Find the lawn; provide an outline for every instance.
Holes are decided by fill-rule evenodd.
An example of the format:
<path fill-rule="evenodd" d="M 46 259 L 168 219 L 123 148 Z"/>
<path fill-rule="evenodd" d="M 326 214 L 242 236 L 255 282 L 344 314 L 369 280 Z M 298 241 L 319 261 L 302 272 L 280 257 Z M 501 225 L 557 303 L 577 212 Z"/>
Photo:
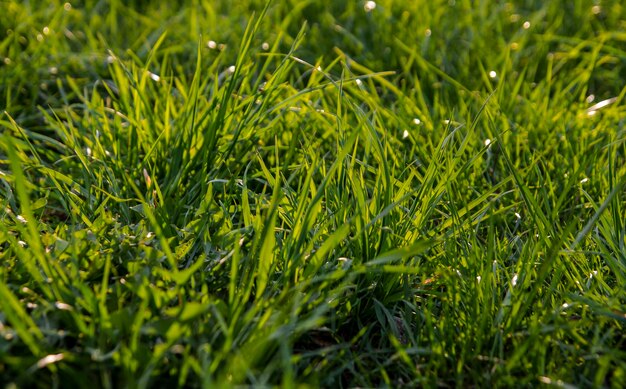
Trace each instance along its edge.
<path fill-rule="evenodd" d="M 298 387 L 623 387 L 626 379 L 626 8 L 621 1 L 380 0 L 376 1 L 266 0 L 104 1 L 0 1 L 0 385 L 4 387 Z"/>

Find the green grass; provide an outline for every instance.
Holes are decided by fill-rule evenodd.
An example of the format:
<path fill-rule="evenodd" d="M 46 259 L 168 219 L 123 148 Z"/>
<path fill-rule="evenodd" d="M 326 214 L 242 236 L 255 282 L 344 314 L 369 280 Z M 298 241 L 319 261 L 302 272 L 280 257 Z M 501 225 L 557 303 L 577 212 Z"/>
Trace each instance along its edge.
<path fill-rule="evenodd" d="M 0 1 L 0 298 L 0 383 L 5 387 L 199 387 L 260 386 L 387 387 L 482 386 L 513 387 L 619 387 L 626 382 L 626 84 L 626 8 L 621 1 L 417 1 L 381 0 L 367 13 L 364 1 L 264 1 L 188 0 L 171 6 L 163 2 L 86 0 L 69 3 L 58 1 Z"/>

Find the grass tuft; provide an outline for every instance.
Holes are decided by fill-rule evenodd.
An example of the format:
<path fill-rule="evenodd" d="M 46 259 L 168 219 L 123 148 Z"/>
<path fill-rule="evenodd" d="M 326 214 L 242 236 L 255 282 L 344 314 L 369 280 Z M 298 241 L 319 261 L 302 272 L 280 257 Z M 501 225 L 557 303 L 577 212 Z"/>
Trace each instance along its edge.
<path fill-rule="evenodd" d="M 626 380 L 626 223 L 626 141 L 624 97 L 626 92 L 625 7 L 618 1 L 568 3 L 435 1 L 321 2 L 192 0 L 174 3 L 78 1 L 0 2 L 0 286 L 0 381 L 8 387 L 295 386 L 353 387 L 510 386 L 620 387 Z"/>

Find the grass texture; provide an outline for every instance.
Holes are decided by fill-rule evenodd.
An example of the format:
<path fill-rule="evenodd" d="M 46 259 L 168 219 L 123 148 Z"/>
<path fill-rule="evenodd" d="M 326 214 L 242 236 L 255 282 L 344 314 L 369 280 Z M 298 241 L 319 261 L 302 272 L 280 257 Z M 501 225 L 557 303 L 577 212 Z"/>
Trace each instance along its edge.
<path fill-rule="evenodd" d="M 275 0 L 97 1 L 31 1 L 0 1 L 0 371 L 2 387 L 233 387 L 237 386 L 386 387 L 621 387 L 626 381 L 626 105 L 626 8 L 621 1 L 356 1 Z"/>

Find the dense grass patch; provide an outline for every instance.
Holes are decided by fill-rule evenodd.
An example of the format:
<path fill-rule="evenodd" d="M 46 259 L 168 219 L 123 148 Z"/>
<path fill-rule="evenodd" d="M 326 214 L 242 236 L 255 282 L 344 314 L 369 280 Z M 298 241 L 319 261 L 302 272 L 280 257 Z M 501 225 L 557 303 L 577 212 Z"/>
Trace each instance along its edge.
<path fill-rule="evenodd" d="M 107 387 L 272 385 L 353 386 L 539 386 L 621 387 L 626 381 L 626 106 L 626 9 L 620 2 L 440 1 L 263 1 L 106 2 L 0 1 L 0 297 L 0 383 L 22 387 Z"/>

